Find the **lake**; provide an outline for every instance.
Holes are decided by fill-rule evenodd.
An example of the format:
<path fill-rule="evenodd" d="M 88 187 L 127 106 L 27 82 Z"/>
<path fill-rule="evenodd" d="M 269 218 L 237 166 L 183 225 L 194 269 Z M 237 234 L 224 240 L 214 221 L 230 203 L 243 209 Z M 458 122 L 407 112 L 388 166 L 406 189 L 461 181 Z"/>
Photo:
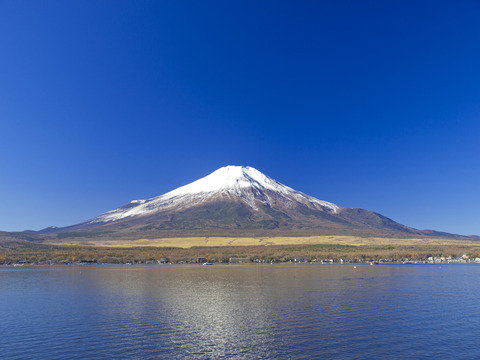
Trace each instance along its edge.
<path fill-rule="evenodd" d="M 83 359 L 87 358 L 144 359 L 162 358 L 175 359 L 291 359 L 330 358 L 367 359 L 378 357 L 391 359 L 437 357 L 480 359 L 480 265 L 350 265 L 289 264 L 263 265 L 218 265 L 212 266 L 190 265 L 161 265 L 139 266 L 117 265 L 0 267 L 0 358 L 5 359 Z"/>

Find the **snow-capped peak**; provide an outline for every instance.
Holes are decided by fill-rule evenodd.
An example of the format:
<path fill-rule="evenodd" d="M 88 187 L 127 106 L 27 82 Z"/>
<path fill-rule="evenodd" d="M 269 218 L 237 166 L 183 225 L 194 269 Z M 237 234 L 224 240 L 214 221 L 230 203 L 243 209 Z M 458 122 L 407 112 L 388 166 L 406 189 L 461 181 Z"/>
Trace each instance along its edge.
<path fill-rule="evenodd" d="M 146 200 L 134 200 L 122 207 L 108 212 L 89 221 L 89 223 L 108 222 L 134 216 L 141 216 L 174 208 L 178 210 L 191 207 L 214 198 L 231 199 L 236 199 L 240 200 L 255 210 L 259 210 L 256 206 L 260 203 L 270 207 L 280 204 L 287 207 L 294 207 L 296 202 L 312 208 L 321 209 L 335 214 L 339 210 L 338 206 L 328 202 L 322 201 L 302 193 L 282 184 L 251 167 L 237 166 L 225 166 L 215 171 L 209 175 L 158 197 Z"/>
<path fill-rule="evenodd" d="M 249 166 L 225 166 L 215 171 L 209 175 L 196 181 L 172 191 L 164 195 L 165 196 L 173 197 L 183 195 L 219 191 L 227 189 L 238 189 L 247 188 L 253 186 L 259 188 L 267 189 L 273 191 L 277 191 L 284 192 L 285 186 L 268 177 L 259 171 Z"/>

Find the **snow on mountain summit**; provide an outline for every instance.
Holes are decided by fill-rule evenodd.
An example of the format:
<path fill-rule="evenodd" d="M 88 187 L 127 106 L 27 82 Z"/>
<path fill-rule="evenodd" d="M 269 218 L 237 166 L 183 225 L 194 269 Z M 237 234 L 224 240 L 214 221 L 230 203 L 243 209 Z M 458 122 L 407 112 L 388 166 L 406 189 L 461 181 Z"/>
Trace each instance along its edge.
<path fill-rule="evenodd" d="M 179 188 L 164 195 L 176 196 L 204 192 L 212 192 L 227 189 L 233 190 L 251 187 L 255 187 L 259 189 L 266 189 L 276 191 L 285 192 L 285 188 L 291 191 L 293 190 L 268 177 L 259 171 L 251 167 L 235 166 L 225 166 L 215 171 L 209 175 L 194 182 Z"/>
<path fill-rule="evenodd" d="M 198 180 L 157 197 L 145 200 L 134 200 L 122 207 L 108 212 L 89 221 L 89 223 L 109 222 L 135 216 L 141 216 L 172 209 L 180 210 L 198 205 L 211 200 L 239 200 L 255 210 L 258 210 L 257 204 L 261 204 L 271 207 L 282 206 L 291 208 L 300 203 L 308 207 L 334 213 L 340 210 L 338 206 L 328 202 L 322 201 L 302 193 L 282 184 L 251 167 L 237 166 L 225 166 Z"/>

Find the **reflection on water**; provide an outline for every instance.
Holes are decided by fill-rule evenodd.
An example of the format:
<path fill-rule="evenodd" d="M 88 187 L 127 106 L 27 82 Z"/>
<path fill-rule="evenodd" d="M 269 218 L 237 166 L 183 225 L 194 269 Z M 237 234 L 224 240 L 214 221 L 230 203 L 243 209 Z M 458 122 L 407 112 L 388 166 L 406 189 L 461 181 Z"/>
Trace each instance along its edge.
<path fill-rule="evenodd" d="M 404 266 L 292 265 L 206 266 L 195 265 L 47 267 L 0 268 L 0 346 L 2 358 L 84 358 L 91 357 L 114 358 L 312 358 L 325 357 L 370 358 L 376 356 L 398 358 L 435 356 L 480 357 L 476 344 L 480 328 L 480 314 L 477 302 L 480 292 L 477 280 L 480 273 L 480 266 L 433 266 Z"/>

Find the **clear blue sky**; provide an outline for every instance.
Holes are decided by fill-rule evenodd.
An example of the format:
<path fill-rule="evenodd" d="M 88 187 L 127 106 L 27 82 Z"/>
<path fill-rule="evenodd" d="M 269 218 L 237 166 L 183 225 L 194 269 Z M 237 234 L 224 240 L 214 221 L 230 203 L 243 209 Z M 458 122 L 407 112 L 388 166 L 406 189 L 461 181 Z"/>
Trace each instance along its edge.
<path fill-rule="evenodd" d="M 154 197 L 206 175 L 224 165 L 250 165 L 285 184 L 313 196 L 344 206 L 370 209 L 409 226 L 465 234 L 480 234 L 480 1 L 140 1 L 44 1 L 0 0 L 0 230 L 40 229 L 51 225 L 64 226 L 78 223 L 136 199 Z"/>

